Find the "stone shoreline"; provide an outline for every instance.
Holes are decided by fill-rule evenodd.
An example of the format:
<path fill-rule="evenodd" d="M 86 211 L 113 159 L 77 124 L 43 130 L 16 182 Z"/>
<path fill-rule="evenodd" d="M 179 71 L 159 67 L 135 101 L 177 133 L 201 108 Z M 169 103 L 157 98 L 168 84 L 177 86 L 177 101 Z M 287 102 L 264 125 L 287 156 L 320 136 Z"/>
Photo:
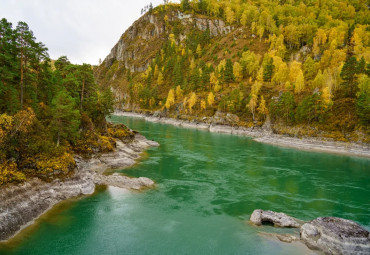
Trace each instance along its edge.
<path fill-rule="evenodd" d="M 6 241 L 12 238 L 29 225 L 33 224 L 35 220 L 50 209 L 55 205 L 62 201 L 76 197 L 94 194 L 96 185 L 105 185 L 134 190 L 139 190 L 145 188 L 154 186 L 154 182 L 146 177 L 134 178 L 130 178 L 119 174 L 103 175 L 104 171 L 108 169 L 112 169 L 125 168 L 134 165 L 141 155 L 147 148 L 160 145 L 156 142 L 147 140 L 143 135 L 136 134 L 133 141 L 126 144 L 117 140 L 117 149 L 113 152 L 100 155 L 87 160 L 77 156 L 76 161 L 77 167 L 75 175 L 65 180 L 55 180 L 49 183 L 35 178 L 19 185 L 8 185 L 0 188 L 0 241 Z"/>
<path fill-rule="evenodd" d="M 265 210 L 255 209 L 250 217 L 250 223 L 257 226 L 261 226 L 265 223 L 272 223 L 275 227 L 290 228 L 299 228 L 299 234 L 264 233 L 268 236 L 274 236 L 281 241 L 289 243 L 300 241 L 305 244 L 308 248 L 322 252 L 325 254 L 370 254 L 370 233 L 364 227 L 353 221 L 341 218 L 333 217 L 320 217 L 307 222 L 297 219 L 283 213 Z"/>
<path fill-rule="evenodd" d="M 272 133 L 271 131 L 267 131 L 259 127 L 249 128 L 235 126 L 215 124 L 202 122 L 193 122 L 175 119 L 171 118 L 159 117 L 132 112 L 118 111 L 116 110 L 113 115 L 122 116 L 144 118 L 145 120 L 150 122 L 168 124 L 181 127 L 198 129 L 203 130 L 207 130 L 211 132 L 239 135 L 252 137 L 255 141 L 272 145 L 297 149 L 307 151 L 312 151 L 361 157 L 370 158 L 370 144 L 363 145 L 352 143 L 330 141 L 326 141 L 316 138 L 302 138 L 290 137 Z"/>

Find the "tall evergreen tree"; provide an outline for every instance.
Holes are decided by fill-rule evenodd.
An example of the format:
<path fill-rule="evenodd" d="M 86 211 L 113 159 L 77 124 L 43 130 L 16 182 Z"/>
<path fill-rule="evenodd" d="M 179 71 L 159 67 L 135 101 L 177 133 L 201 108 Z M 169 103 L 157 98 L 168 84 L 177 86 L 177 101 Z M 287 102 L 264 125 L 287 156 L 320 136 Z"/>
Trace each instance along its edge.
<path fill-rule="evenodd" d="M 224 80 L 228 85 L 235 80 L 233 72 L 233 64 L 231 60 L 232 59 L 227 59 L 224 72 Z"/>
<path fill-rule="evenodd" d="M 80 123 L 80 113 L 78 109 L 76 109 L 76 103 L 74 99 L 69 95 L 67 91 L 63 89 L 63 90 L 59 91 L 55 98 L 53 99 L 52 104 L 52 115 L 53 117 L 50 128 L 52 129 L 55 135 L 57 142 L 58 147 L 61 139 L 67 139 L 73 141 L 78 135 L 78 130 Z"/>
<path fill-rule="evenodd" d="M 342 85 L 348 89 L 349 91 L 349 96 L 353 98 L 355 90 L 356 88 L 357 80 L 356 76 L 358 64 L 356 58 L 353 56 L 347 58 L 342 68 L 340 75 L 343 80 Z"/>
<path fill-rule="evenodd" d="M 19 110 L 20 106 L 19 101 L 17 87 L 18 89 L 17 81 L 19 77 L 18 71 L 19 72 L 17 56 L 18 54 L 18 50 L 16 42 L 16 34 L 12 28 L 12 24 L 3 18 L 0 22 L 0 96 L 0 112 L 6 112 L 12 114 Z"/>
<path fill-rule="evenodd" d="M 183 12 L 190 10 L 190 5 L 189 0 L 181 0 L 181 8 Z"/>
<path fill-rule="evenodd" d="M 272 78 L 274 70 L 273 59 L 271 58 L 266 62 L 268 63 L 264 66 L 263 73 L 263 80 L 266 82 L 270 82 Z"/>
<path fill-rule="evenodd" d="M 32 50 L 32 42 L 34 41 L 34 37 L 32 31 L 30 31 L 28 26 L 27 24 L 23 22 L 19 22 L 16 28 L 17 38 L 17 45 L 19 49 L 20 69 L 20 103 L 21 109 L 23 109 L 24 99 L 24 90 L 25 78 L 25 74 L 27 71 L 27 63 L 30 57 Z"/>

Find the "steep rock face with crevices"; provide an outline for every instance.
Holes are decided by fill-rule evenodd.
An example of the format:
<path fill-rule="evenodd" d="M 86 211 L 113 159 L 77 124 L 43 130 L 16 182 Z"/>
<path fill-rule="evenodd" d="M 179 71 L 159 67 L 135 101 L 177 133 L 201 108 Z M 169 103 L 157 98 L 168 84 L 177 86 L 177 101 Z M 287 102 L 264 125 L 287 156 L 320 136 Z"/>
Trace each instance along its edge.
<path fill-rule="evenodd" d="M 179 32 L 180 41 L 186 40 L 188 31 L 194 28 L 203 31 L 209 29 L 211 37 L 228 34 L 233 30 L 233 27 L 226 25 L 224 21 L 220 19 L 212 19 L 190 14 L 184 14 L 182 11 L 174 10 L 163 14 L 157 14 L 147 13 L 138 20 L 130 27 L 126 30 L 117 43 L 112 49 L 110 53 L 105 59 L 105 66 L 109 67 L 113 64 L 115 60 L 124 63 L 125 68 L 133 72 L 142 72 L 146 70 L 151 60 L 160 49 L 171 31 L 168 29 L 167 22 L 173 22 L 181 24 L 184 29 Z"/>

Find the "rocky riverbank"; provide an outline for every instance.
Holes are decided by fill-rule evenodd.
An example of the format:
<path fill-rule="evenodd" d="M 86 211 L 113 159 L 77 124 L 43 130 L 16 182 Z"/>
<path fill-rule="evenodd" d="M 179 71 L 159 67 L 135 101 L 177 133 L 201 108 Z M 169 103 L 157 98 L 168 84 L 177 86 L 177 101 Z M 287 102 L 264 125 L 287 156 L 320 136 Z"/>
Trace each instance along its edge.
<path fill-rule="evenodd" d="M 63 180 L 55 180 L 51 182 L 45 182 L 35 178 L 21 185 L 9 185 L 0 188 L 0 241 L 7 240 L 32 223 L 37 218 L 58 203 L 64 200 L 80 196 L 89 195 L 94 193 L 96 185 L 106 185 L 135 190 L 153 186 L 154 182 L 146 177 L 135 178 L 131 178 L 117 174 L 109 175 L 103 175 L 103 172 L 108 169 L 125 168 L 135 164 L 141 153 L 148 148 L 152 146 L 160 146 L 156 142 L 147 140 L 144 136 L 136 133 L 134 141 L 128 143 L 124 143 L 118 140 L 115 152 L 100 155 L 86 160 L 81 157 L 76 157 L 77 168 L 73 177 Z"/>
<path fill-rule="evenodd" d="M 266 222 L 274 224 L 274 226 L 280 227 L 299 228 L 299 236 L 287 234 L 269 234 L 274 235 L 281 241 L 286 242 L 300 241 L 307 245 L 310 249 L 317 250 L 326 254 L 370 254 L 370 233 L 360 225 L 353 221 L 334 217 L 321 217 L 306 223 L 282 213 L 257 209 L 252 214 L 250 218 L 250 222 L 255 225 L 260 226 Z"/>
<path fill-rule="evenodd" d="M 224 124 L 219 124 L 221 123 L 216 121 L 198 122 L 194 122 L 152 115 L 146 115 L 133 112 L 115 111 L 114 115 L 121 116 L 136 117 L 143 118 L 147 121 L 166 124 L 187 128 L 191 128 L 211 131 L 209 132 L 222 133 L 240 135 L 252 137 L 255 141 L 268 144 L 285 147 L 308 151 L 313 151 L 331 153 L 345 155 L 357 156 L 370 158 L 370 144 L 359 144 L 342 142 L 326 141 L 316 138 L 301 138 L 291 137 L 275 134 L 267 127 L 256 127 L 248 128 Z"/>

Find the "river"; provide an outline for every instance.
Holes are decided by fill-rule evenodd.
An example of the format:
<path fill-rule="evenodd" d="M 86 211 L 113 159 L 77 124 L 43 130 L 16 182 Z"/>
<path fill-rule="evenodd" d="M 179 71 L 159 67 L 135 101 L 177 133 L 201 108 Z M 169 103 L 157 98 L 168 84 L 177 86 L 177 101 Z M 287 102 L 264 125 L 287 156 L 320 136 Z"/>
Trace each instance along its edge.
<path fill-rule="evenodd" d="M 63 203 L 39 219 L 34 226 L 22 233 L 9 243 L 0 246 L 0 254 L 193 254 L 314 254 L 300 243 L 291 244 L 283 243 L 263 234 L 263 232 L 291 232 L 298 231 L 275 228 L 271 226 L 255 227 L 248 224 L 247 220 L 254 209 L 281 211 L 298 218 L 308 220 L 321 216 L 335 216 L 351 219 L 370 229 L 370 163 L 369 159 L 301 151 L 262 144 L 255 142 L 250 138 L 175 127 L 169 125 L 147 122 L 143 119 L 113 116 L 112 121 L 126 124 L 131 128 L 160 143 L 161 147 L 149 149 L 141 161 L 130 169 L 118 171 L 133 177 L 146 176 L 158 183 L 155 189 L 141 192 L 130 192 L 116 188 L 101 189 L 92 196 L 78 200 Z"/>

